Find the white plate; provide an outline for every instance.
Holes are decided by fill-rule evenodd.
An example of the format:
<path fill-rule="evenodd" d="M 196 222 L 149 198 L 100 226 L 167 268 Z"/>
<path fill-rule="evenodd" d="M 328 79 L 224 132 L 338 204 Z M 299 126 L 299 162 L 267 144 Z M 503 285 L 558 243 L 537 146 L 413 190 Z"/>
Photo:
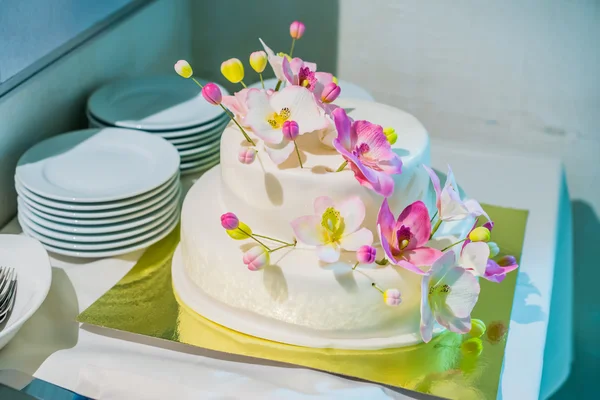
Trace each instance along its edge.
<path fill-rule="evenodd" d="M 189 157 L 182 157 L 182 165 L 181 170 L 185 170 L 190 168 L 194 168 L 203 165 L 209 165 L 216 161 L 220 161 L 220 153 L 216 153 L 208 157 L 204 155 Z"/>
<path fill-rule="evenodd" d="M 134 213 L 138 211 L 146 209 L 156 204 L 167 204 L 173 197 L 180 186 L 179 180 L 175 180 L 166 190 L 143 202 L 118 208 L 108 210 L 90 211 L 68 211 L 50 207 L 36 202 L 28 197 L 17 187 L 16 190 L 21 199 L 31 208 L 43 213 L 73 219 L 83 219 L 87 220 L 94 219 L 101 219 L 119 216 Z"/>
<path fill-rule="evenodd" d="M 15 179 L 15 185 L 17 190 L 29 199 L 35 202 L 49 207 L 63 210 L 82 211 L 95 211 L 113 209 L 135 204 L 140 203 L 145 200 L 147 200 L 173 186 L 176 185 L 175 180 L 180 180 L 179 172 L 169 180 L 169 181 L 158 187 L 150 191 L 138 196 L 132 197 L 128 199 L 101 203 L 86 203 L 82 204 L 78 203 L 62 202 L 57 202 L 51 199 L 47 199 L 30 191 L 21 184 L 18 179 Z"/>
<path fill-rule="evenodd" d="M 208 164 L 202 165 L 194 167 L 189 168 L 181 171 L 182 175 L 187 175 L 206 171 L 210 169 L 219 164 L 219 159 L 218 159 Z"/>
<path fill-rule="evenodd" d="M 145 217 L 151 215 L 157 210 L 162 209 L 165 207 L 170 207 L 172 203 L 176 203 L 177 195 L 175 191 L 172 195 L 151 206 L 132 213 L 111 217 L 90 219 L 74 218 L 62 217 L 46 213 L 30 206 L 20 197 L 17 198 L 18 206 L 21 208 L 25 207 L 39 216 L 43 218 L 54 222 L 72 225 L 94 226 L 114 224 L 132 221 L 141 217 Z"/>
<path fill-rule="evenodd" d="M 14 307 L 5 323 L 4 329 L 0 330 L 0 348 L 4 347 L 16 334 L 24 323 L 36 312 L 45 299 L 50 289 L 52 278 L 52 271 L 47 252 L 37 240 L 20 235 L 0 235 L 0 265 L 14 267 L 17 272 L 17 289 Z"/>
<path fill-rule="evenodd" d="M 188 149 L 178 150 L 180 157 L 186 157 L 198 155 L 203 153 L 211 155 L 219 151 L 220 145 L 220 141 L 215 141 L 215 142 L 200 146 Z"/>
<path fill-rule="evenodd" d="M 36 231 L 34 227 L 27 225 L 26 221 L 19 217 L 19 222 L 24 233 L 40 241 L 45 245 L 49 245 L 56 248 L 73 251 L 106 251 L 129 246 L 146 240 L 156 235 L 167 227 L 174 226 L 179 220 L 179 210 L 173 213 L 164 224 L 140 235 L 133 237 L 114 241 L 87 243 L 72 242 L 55 239 L 42 234 Z"/>
<path fill-rule="evenodd" d="M 169 234 L 177 225 L 180 222 L 178 217 L 173 223 L 169 225 L 163 230 L 159 232 L 154 236 L 142 241 L 126 246 L 119 247 L 108 250 L 95 251 L 73 250 L 57 247 L 44 243 L 45 248 L 54 253 L 74 257 L 97 259 L 96 258 L 112 257 L 133 252 L 142 249 L 146 248 L 159 241 Z"/>
<path fill-rule="evenodd" d="M 192 142 L 208 141 L 221 136 L 223 132 L 228 125 L 227 121 L 224 122 L 227 122 L 217 126 L 210 131 L 197 133 L 191 135 L 179 137 L 170 137 L 166 139 L 175 146 Z"/>
<path fill-rule="evenodd" d="M 184 143 L 176 144 L 171 142 L 176 148 L 180 153 L 180 151 L 205 145 L 211 144 L 215 142 L 220 142 L 221 140 L 222 132 L 214 136 Z"/>
<path fill-rule="evenodd" d="M 39 143 L 31 148 L 20 158 L 16 171 L 17 178 L 26 188 L 40 196 L 60 201 L 88 203 L 106 202 L 124 199 L 139 195 L 154 189 L 163 184 L 175 175 L 179 166 L 179 156 L 175 148 L 164 139 L 147 133 L 131 130 L 112 128 L 76 131 L 56 136 Z"/>
<path fill-rule="evenodd" d="M 38 224 L 28 217 L 26 212 L 21 212 L 18 217 L 21 225 L 25 224 L 36 232 L 49 238 L 68 242 L 87 243 L 110 242 L 138 236 L 150 231 L 169 220 L 174 214 L 178 212 L 178 208 L 174 207 L 170 213 L 164 215 L 152 222 L 146 225 L 129 230 L 123 230 L 115 233 L 101 234 L 94 233 L 92 234 L 69 234 L 50 229 Z"/>
<path fill-rule="evenodd" d="M 338 80 L 338 85 L 340 86 L 341 90 L 340 94 L 338 98 L 343 99 L 352 98 L 365 100 L 370 101 L 375 101 L 372 95 L 365 89 L 353 83 L 346 81 L 342 80 Z M 277 78 L 271 78 L 264 81 L 265 87 L 268 89 L 272 89 L 276 86 L 277 82 Z M 249 86 L 249 88 L 256 88 L 261 89 L 262 87 L 260 81 Z"/>
<path fill-rule="evenodd" d="M 129 128 L 153 131 L 183 129 L 201 125 L 213 120 L 223 114 L 221 107 L 210 104 L 201 96 L 199 87 L 191 80 L 182 78 L 173 74 L 172 75 L 126 79 L 114 82 L 102 87 L 92 94 L 88 101 L 87 108 L 94 117 L 105 124 Z M 224 95 L 228 94 L 225 88 L 218 86 Z M 205 81 L 200 80 L 204 85 Z"/>
<path fill-rule="evenodd" d="M 36 224 L 52 230 L 72 234 L 102 234 L 125 231 L 148 225 L 170 213 L 179 206 L 177 202 L 173 202 L 172 204 L 146 216 L 134 219 L 130 221 L 118 222 L 113 224 L 97 225 L 74 225 L 63 223 L 57 223 L 47 219 L 39 215 L 32 209 L 21 203 L 18 208 L 18 212 L 23 214 L 29 220 Z"/>

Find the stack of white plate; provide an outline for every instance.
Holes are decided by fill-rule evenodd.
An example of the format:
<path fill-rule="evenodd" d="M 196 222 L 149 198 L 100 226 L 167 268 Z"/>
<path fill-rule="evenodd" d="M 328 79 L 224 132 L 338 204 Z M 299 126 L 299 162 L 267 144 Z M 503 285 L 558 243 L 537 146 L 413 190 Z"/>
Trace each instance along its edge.
<path fill-rule="evenodd" d="M 179 220 L 181 189 L 179 174 L 179 155 L 172 145 L 160 137 L 133 130 L 111 128 L 76 131 L 56 136 L 39 143 L 27 151 L 18 162 L 15 178 L 15 184 L 18 195 L 18 218 L 24 233 L 40 241 L 51 252 L 70 256 L 92 258 L 115 256 L 144 248 L 163 238 L 174 229 Z"/>
<path fill-rule="evenodd" d="M 117 127 L 140 130 L 162 137 L 174 145 L 178 151 L 181 159 L 180 169 L 183 174 L 199 172 L 209 169 L 219 162 L 220 136 L 230 120 L 221 107 L 212 105 L 201 96 L 200 89 L 192 80 L 182 78 L 174 74 L 170 76 L 162 76 L 138 78 L 116 81 L 100 88 L 89 98 L 87 106 L 87 117 L 91 127 Z M 225 88 L 219 87 L 224 95 L 228 94 Z M 200 80 L 204 85 L 205 81 Z"/>

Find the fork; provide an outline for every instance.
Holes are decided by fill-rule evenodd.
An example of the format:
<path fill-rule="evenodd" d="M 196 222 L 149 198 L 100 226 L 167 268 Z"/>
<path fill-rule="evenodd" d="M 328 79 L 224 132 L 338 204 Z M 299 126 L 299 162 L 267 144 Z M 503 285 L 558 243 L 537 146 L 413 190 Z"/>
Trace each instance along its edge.
<path fill-rule="evenodd" d="M 17 288 L 17 277 L 16 270 L 13 268 L 1 266 L 0 269 L 0 323 L 4 322 L 14 305 Z"/>

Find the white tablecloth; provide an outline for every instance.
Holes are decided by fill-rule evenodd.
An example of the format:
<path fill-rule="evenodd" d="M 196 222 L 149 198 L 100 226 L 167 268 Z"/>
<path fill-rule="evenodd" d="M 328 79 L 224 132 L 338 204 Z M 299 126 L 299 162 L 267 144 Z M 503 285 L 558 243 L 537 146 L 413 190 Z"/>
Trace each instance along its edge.
<path fill-rule="evenodd" d="M 410 392 L 390 389 L 308 369 L 261 360 L 244 358 L 196 349 L 188 346 L 91 327 L 81 327 L 74 319 L 129 271 L 141 254 L 137 252 L 127 256 L 90 262 L 56 256 L 52 257 L 53 281 L 51 290 L 45 303 L 8 346 L 0 351 L 0 369 L 9 368 L 21 370 L 58 385 L 95 398 L 256 398 L 405 398 Z M 496 155 L 455 147 L 450 143 L 434 142 L 432 148 L 433 166 L 443 171 L 447 163 L 451 164 L 460 184 L 470 196 L 484 203 L 530 210 L 521 265 L 534 266 L 540 273 L 529 277 L 542 295 L 529 297 L 528 302 L 537 306 L 546 317 L 532 323 L 511 323 L 501 388 L 503 399 L 532 399 L 539 398 L 545 339 L 547 327 L 555 257 L 556 227 L 560 195 L 564 190 L 562 167 L 559 161 L 515 155 Z M 570 353 L 562 360 L 568 366 L 557 371 L 553 382 L 560 382 L 568 368 Z M 4 230 L 4 234 L 21 232 L 14 220 Z M 527 339 L 531 334 L 536 340 Z"/>

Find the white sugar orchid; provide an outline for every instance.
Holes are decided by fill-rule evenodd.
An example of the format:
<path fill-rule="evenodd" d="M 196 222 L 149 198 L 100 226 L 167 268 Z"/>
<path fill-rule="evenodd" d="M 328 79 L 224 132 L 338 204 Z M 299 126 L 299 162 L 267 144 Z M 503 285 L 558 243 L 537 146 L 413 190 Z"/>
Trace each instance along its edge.
<path fill-rule="evenodd" d="M 452 332 L 461 333 L 468 333 L 471 328 L 471 313 L 478 299 L 480 288 L 477 278 L 463 267 L 457 265 L 455 252 L 450 250 L 435 261 L 428 272 L 422 277 L 421 294 L 421 316 L 420 331 L 424 342 L 429 342 L 432 338 L 434 320 Z"/>
<path fill-rule="evenodd" d="M 436 204 L 438 212 L 438 217 L 440 221 L 455 221 L 462 220 L 468 217 L 475 217 L 483 215 L 489 220 L 489 216 L 485 212 L 477 201 L 473 199 L 468 199 L 462 200 L 460 196 L 459 189 L 450 166 L 448 166 L 448 172 L 444 187 L 442 188 L 438 177 L 432 169 L 424 165 L 424 167 L 429 175 L 435 190 L 436 196 Z"/>
<path fill-rule="evenodd" d="M 265 150 L 275 164 L 280 164 L 286 160 L 294 150 L 294 142 L 286 139 L 283 134 L 282 128 L 286 121 L 295 121 L 298 125 L 299 135 L 327 128 L 328 121 L 323 112 L 318 106 L 311 92 L 306 88 L 299 86 L 290 86 L 269 96 L 265 91 L 254 91 L 248 92 L 247 101 L 248 111 L 244 120 L 245 124 L 251 128 L 255 135 L 264 141 Z"/>
<path fill-rule="evenodd" d="M 487 243 L 483 242 L 470 242 L 464 246 L 464 247 L 458 256 L 457 263 L 461 266 L 477 276 L 485 276 L 486 269 L 489 257 L 490 257 L 490 249 Z"/>
<path fill-rule="evenodd" d="M 359 197 L 355 196 L 348 198 L 336 205 L 330 197 L 323 196 L 314 200 L 314 215 L 303 216 L 294 220 L 291 224 L 298 241 L 309 246 L 315 246 L 319 259 L 325 262 L 332 263 L 339 260 L 341 250 L 356 251 L 363 245 L 371 245 L 373 241 L 373 236 L 371 231 L 361 226 L 365 217 L 365 206 Z"/>
<path fill-rule="evenodd" d="M 263 40 L 259 38 L 260 42 L 268 56 L 269 65 L 270 64 L 277 79 L 282 82 L 286 81 L 285 75 L 283 71 L 283 60 L 286 55 L 281 55 L 275 54 L 273 50 L 266 45 Z"/>

